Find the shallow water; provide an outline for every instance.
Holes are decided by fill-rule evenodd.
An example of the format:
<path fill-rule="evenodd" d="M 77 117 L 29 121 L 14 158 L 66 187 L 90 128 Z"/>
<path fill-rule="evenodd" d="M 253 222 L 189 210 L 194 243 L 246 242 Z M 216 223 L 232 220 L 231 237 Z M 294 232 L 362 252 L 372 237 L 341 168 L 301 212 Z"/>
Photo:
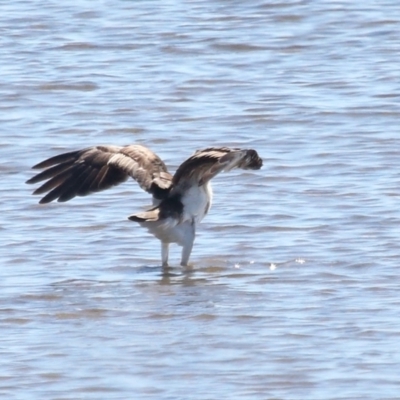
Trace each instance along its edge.
<path fill-rule="evenodd" d="M 394 399 L 399 397 L 400 336 L 399 263 L 399 91 L 400 9 L 395 1 L 352 3 L 344 1 L 310 3 L 299 1 L 208 2 L 113 2 L 106 0 L 95 4 L 91 1 L 61 2 L 15 1 L 1 6 L 1 114 L 0 169 L 2 178 L 0 323 L 2 331 L 0 393 L 6 399 L 217 399 Z M 31 165 L 58 153 L 99 144 L 127 144 L 138 142 L 149 146 L 164 159 L 172 171 L 197 148 L 219 145 L 256 148 L 265 161 L 261 171 L 233 171 L 215 178 L 213 208 L 200 227 L 192 255 L 193 271 L 181 271 L 178 247 L 172 247 L 172 270 L 161 270 L 159 243 L 125 217 L 149 204 L 148 196 L 131 182 L 111 190 L 63 204 L 38 205 L 25 181 L 32 176 Z"/>

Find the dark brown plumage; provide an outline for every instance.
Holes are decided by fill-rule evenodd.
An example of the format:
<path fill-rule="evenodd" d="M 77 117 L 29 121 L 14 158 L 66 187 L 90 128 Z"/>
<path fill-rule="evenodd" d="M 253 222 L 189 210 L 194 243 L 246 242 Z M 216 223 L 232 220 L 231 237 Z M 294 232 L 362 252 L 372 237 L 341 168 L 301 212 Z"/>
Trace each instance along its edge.
<path fill-rule="evenodd" d="M 46 180 L 44 184 L 34 191 L 34 194 L 42 194 L 48 192 L 40 201 L 41 204 L 48 203 L 54 200 L 65 202 L 76 196 L 85 196 L 91 193 L 101 191 L 124 182 L 130 177 L 136 180 L 142 189 L 160 199 L 164 198 L 171 185 L 172 177 L 168 172 L 164 162 L 155 154 L 145 147 L 140 145 L 131 145 L 123 147 L 110 146 L 96 146 L 77 151 L 66 153 L 52 157 L 34 166 L 34 169 L 47 168 L 30 179 L 25 183 L 31 184 Z"/>

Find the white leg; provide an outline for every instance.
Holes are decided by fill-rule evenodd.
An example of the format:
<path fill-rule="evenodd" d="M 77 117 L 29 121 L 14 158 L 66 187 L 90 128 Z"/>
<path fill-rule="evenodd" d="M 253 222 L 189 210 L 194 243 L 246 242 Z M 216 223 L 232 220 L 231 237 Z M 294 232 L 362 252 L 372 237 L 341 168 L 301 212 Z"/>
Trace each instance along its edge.
<path fill-rule="evenodd" d="M 161 251 L 162 259 L 162 266 L 164 267 L 168 267 L 168 263 L 169 249 L 169 243 L 163 242 L 161 243 L 162 247 Z"/>
<path fill-rule="evenodd" d="M 187 267 L 188 263 L 191 253 L 192 250 L 195 237 L 195 227 L 194 222 L 193 222 L 190 230 L 185 237 L 185 241 L 183 245 L 181 260 L 181 266 Z"/>
<path fill-rule="evenodd" d="M 187 243 L 183 246 L 181 260 L 181 266 L 187 267 L 188 266 L 188 262 L 190 257 L 193 246 L 193 240 L 191 243 Z"/>

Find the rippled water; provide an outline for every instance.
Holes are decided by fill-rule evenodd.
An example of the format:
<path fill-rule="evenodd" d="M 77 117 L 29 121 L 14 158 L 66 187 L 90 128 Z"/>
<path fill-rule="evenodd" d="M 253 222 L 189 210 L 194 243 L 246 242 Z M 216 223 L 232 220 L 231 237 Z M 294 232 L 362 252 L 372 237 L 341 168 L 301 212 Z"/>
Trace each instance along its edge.
<path fill-rule="evenodd" d="M 1 186 L 1 261 L 0 322 L 2 330 L 0 388 L 1 398 L 14 399 L 390 399 L 400 398 L 399 195 L 400 6 L 394 0 L 377 2 L 235 1 L 108 1 L 42 2 L 36 1 L 12 1 L 0 7 L 1 128 L 0 156 Z M 172 171 L 197 148 L 219 145 L 255 148 L 265 160 L 263 170 L 225 174 L 214 179 L 215 204 L 200 228 L 191 260 L 195 270 L 186 273 L 177 266 L 167 274 L 161 271 L 159 243 L 125 217 L 149 204 L 149 199 L 133 183 L 64 204 L 38 205 L 25 181 L 32 176 L 31 165 L 55 154 L 96 144 L 127 144 L 137 142 L 150 146 L 164 159 Z M 179 248 L 172 248 L 171 262 L 179 264 Z"/>

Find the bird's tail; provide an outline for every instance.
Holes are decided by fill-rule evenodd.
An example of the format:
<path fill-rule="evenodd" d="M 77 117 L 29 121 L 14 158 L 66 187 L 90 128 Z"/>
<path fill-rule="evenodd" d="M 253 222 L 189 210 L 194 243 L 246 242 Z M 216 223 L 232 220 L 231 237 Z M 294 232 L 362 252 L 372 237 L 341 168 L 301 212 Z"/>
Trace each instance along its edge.
<path fill-rule="evenodd" d="M 141 213 L 130 215 L 128 218 L 129 220 L 140 223 L 147 222 L 155 222 L 159 220 L 160 212 L 159 208 L 155 208 Z"/>

